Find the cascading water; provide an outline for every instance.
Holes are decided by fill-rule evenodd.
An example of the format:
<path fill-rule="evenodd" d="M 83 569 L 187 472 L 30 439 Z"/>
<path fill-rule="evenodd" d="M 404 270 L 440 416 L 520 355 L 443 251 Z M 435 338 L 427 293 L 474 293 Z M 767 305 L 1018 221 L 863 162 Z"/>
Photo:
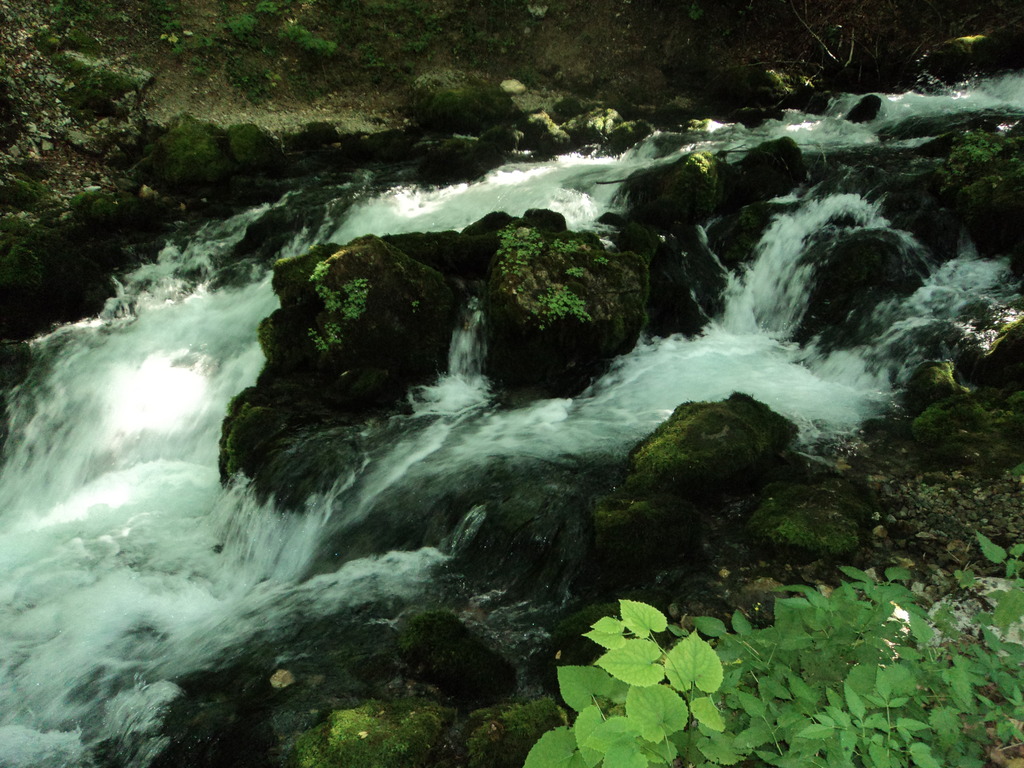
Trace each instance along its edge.
<path fill-rule="evenodd" d="M 197 233 L 187 247 L 167 246 L 158 262 L 131 275 L 102 318 L 63 328 L 33 342 L 33 370 L 10 399 L 10 428 L 0 488 L 0 766 L 88 766 L 102 743 L 112 764 L 144 767 L 168 745 L 159 728 L 164 710 L 181 692 L 174 680 L 221 664 L 259 638 L 279 638 L 301 623 L 381 601 L 402 605 L 432 588 L 433 571 L 469 550 L 489 513 L 488 503 L 471 503 L 439 534 L 392 504 L 408 488 L 422 489 L 428 503 L 498 461 L 527 460 L 576 472 L 593 460 L 616 461 L 682 401 L 723 399 L 736 390 L 748 393 L 797 422 L 805 447 L 841 438 L 890 405 L 892 385 L 917 359 L 944 354 L 961 308 L 983 295 L 1004 296 L 1009 282 L 1005 264 L 977 260 L 969 251 L 935 268 L 924 251 L 912 257 L 927 275 L 910 295 L 888 299 L 870 312 L 874 341 L 839 347 L 794 341 L 793 331 L 805 313 L 813 267 L 801 258 L 806 248 L 832 222 L 852 230 L 888 228 L 875 197 L 805 188 L 773 219 L 749 268 L 730 279 L 723 312 L 698 337 L 647 338 L 577 398 L 540 400 L 518 407 L 499 407 L 481 370 L 483 312 L 471 302 L 454 336 L 448 371 L 436 383 L 410 392 L 410 413 L 365 429 L 350 462 L 332 469 L 333 484 L 305 501 L 305 514 L 283 513 L 240 486 L 221 488 L 216 467 L 220 423 L 230 398 L 254 380 L 262 364 L 254 328 L 276 305 L 265 274 L 241 287 L 214 289 L 215 267 L 266 209 L 255 209 Z M 572 229 L 600 230 L 597 217 L 618 205 L 616 182 L 635 170 L 694 149 L 733 149 L 785 134 L 818 151 L 878 144 L 876 129 L 952 108 L 1024 113 L 1024 76 L 1014 75 L 946 95 L 889 97 L 876 125 L 854 125 L 841 121 L 842 99 L 826 117 L 795 116 L 751 130 L 729 125 L 696 140 L 659 136 L 619 158 L 575 158 L 499 169 L 480 182 L 431 191 L 403 188 L 364 198 L 340 214 L 325 206 L 318 225 L 297 234 L 278 255 L 292 255 L 314 242 L 343 242 L 360 235 L 461 228 L 494 209 L 518 215 L 532 207 L 563 212 Z M 392 522 L 403 530 L 397 550 L 384 530 L 356 555 L 336 551 L 340 532 L 366 530 L 368 517 L 379 529 Z"/>

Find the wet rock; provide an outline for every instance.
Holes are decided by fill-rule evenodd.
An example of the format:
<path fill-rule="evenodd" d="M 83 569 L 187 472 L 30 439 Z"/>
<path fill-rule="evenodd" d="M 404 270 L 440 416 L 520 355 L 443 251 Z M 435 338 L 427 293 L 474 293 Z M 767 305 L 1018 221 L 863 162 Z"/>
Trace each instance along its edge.
<path fill-rule="evenodd" d="M 423 181 L 434 184 L 445 184 L 478 179 L 486 173 L 502 164 L 505 160 L 505 154 L 495 143 L 479 139 L 460 138 L 455 137 L 429 147 L 419 166 L 419 174 Z"/>
<path fill-rule="evenodd" d="M 625 490 L 600 500 L 594 509 L 593 518 L 595 541 L 595 553 L 603 575 L 613 579 L 634 578 L 651 572 L 699 563 L 702 522 L 698 510 L 691 503 L 671 494 L 634 495 Z"/>
<path fill-rule="evenodd" d="M 651 292 L 648 328 L 652 334 L 667 335 L 674 333 L 696 334 L 722 309 L 722 294 L 726 285 L 726 273 L 709 248 L 703 230 L 693 225 L 677 225 L 657 248 L 651 262 Z"/>
<path fill-rule="evenodd" d="M 471 712 L 467 725 L 468 736 L 466 742 L 469 759 L 468 768 L 521 768 L 530 750 L 543 734 L 554 728 L 566 725 L 568 721 L 565 712 L 549 697 L 521 704 L 509 704 Z"/>
<path fill-rule="evenodd" d="M 700 498 L 753 485 L 780 452 L 786 448 L 796 433 L 796 426 L 763 404 L 744 394 L 736 393 L 722 402 L 694 402 L 681 404 L 664 423 L 630 452 L 629 471 L 624 490 L 636 494 L 672 493 L 688 499 Z"/>
<path fill-rule="evenodd" d="M 1018 320 L 1005 326 L 987 354 L 981 358 L 972 374 L 972 378 L 982 384 L 1004 387 L 1024 388 L 1024 320 Z"/>
<path fill-rule="evenodd" d="M 738 172 L 730 185 L 727 204 L 732 210 L 758 201 L 764 201 L 786 194 L 806 179 L 807 172 L 801 151 L 794 140 L 787 136 L 757 145 L 751 150 L 734 166 Z"/>
<path fill-rule="evenodd" d="M 523 136 L 519 148 L 537 153 L 541 156 L 548 156 L 555 155 L 568 151 L 571 145 L 571 139 L 568 133 L 558 126 L 546 112 L 541 111 L 529 115 L 518 123 Z"/>
<path fill-rule="evenodd" d="M 716 211 L 726 198 L 726 165 L 708 152 L 698 152 L 686 156 L 670 165 L 636 172 L 625 182 L 624 193 L 631 208 L 631 217 L 640 222 L 668 230 L 675 223 L 699 223 Z"/>
<path fill-rule="evenodd" d="M 410 619 L 401 631 L 398 642 L 401 655 L 417 675 L 455 698 L 468 701 L 497 700 L 510 693 L 515 688 L 516 676 L 513 666 L 475 635 L 452 613 L 443 609 L 422 613 Z"/>
<path fill-rule="evenodd" d="M 953 362 L 947 361 L 929 361 L 922 364 L 915 370 L 907 384 L 904 401 L 911 414 L 918 415 L 934 403 L 954 395 L 966 393 L 968 389 L 956 381 Z"/>
<path fill-rule="evenodd" d="M 506 385 L 516 387 L 542 385 L 553 392 L 568 393 L 581 389 L 604 361 L 633 347 L 645 321 L 648 290 L 648 264 L 642 257 L 630 252 L 608 253 L 593 235 L 568 233 L 550 234 L 524 222 L 507 226 L 500 234 L 502 243 L 492 263 L 486 293 L 489 343 L 488 374 Z"/>
<path fill-rule="evenodd" d="M 500 87 L 485 85 L 470 85 L 462 88 L 422 93 L 415 98 L 412 106 L 414 118 L 424 129 L 449 133 L 460 133 L 476 135 L 497 124 L 512 121 L 517 114 L 517 110 L 509 95 Z"/>
<path fill-rule="evenodd" d="M 166 133 L 155 142 L 149 161 L 154 174 L 159 181 L 176 188 L 188 188 L 225 181 L 235 169 L 235 164 L 231 157 L 226 133 L 212 124 L 199 121 L 187 116 L 175 121 Z"/>
<path fill-rule="evenodd" d="M 882 103 L 881 98 L 875 94 L 868 94 L 860 99 L 850 110 L 846 115 L 847 120 L 854 123 L 860 123 L 869 122 L 877 116 L 880 110 Z"/>

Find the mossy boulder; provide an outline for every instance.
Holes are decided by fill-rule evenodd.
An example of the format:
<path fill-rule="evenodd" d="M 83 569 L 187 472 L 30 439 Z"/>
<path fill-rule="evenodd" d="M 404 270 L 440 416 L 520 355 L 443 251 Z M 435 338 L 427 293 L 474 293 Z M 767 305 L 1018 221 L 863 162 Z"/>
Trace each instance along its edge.
<path fill-rule="evenodd" d="M 44 183 L 23 175 L 13 175 L 7 178 L 0 178 L 0 213 L 8 211 L 23 211 L 36 212 L 46 207 L 51 201 L 49 191 Z"/>
<path fill-rule="evenodd" d="M 111 193 L 98 191 L 80 193 L 71 199 L 70 207 L 75 220 L 92 233 L 106 235 L 116 231 L 131 230 L 152 230 L 158 228 L 165 217 L 164 211 L 156 200 L 144 199 L 123 192 Z"/>
<path fill-rule="evenodd" d="M 813 484 L 777 482 L 764 487 L 758 507 L 747 523 L 748 529 L 755 538 L 785 548 L 797 548 L 814 557 L 834 557 L 851 554 L 859 546 L 862 527 L 870 520 L 874 511 L 870 502 L 862 491 L 844 480 L 834 478 Z"/>
<path fill-rule="evenodd" d="M 187 115 L 174 121 L 166 133 L 156 140 L 149 158 L 151 168 L 158 181 L 177 188 L 187 188 L 220 183 L 229 178 L 237 166 L 231 156 L 226 133 L 211 123 L 201 122 Z"/>
<path fill-rule="evenodd" d="M 468 768 L 521 768 L 529 752 L 542 735 L 553 728 L 568 725 L 566 714 L 551 698 L 544 698 L 524 703 L 514 703 L 476 711 L 470 714 L 467 729 L 469 733 L 466 743 L 468 755 Z"/>
<path fill-rule="evenodd" d="M 715 156 L 707 152 L 691 153 L 668 166 L 638 171 L 628 178 L 623 189 L 631 208 L 631 218 L 667 230 L 675 223 L 699 223 L 711 216 L 726 199 L 728 167 Z"/>
<path fill-rule="evenodd" d="M 951 361 L 928 361 L 919 365 L 912 374 L 907 383 L 904 399 L 906 406 L 912 415 L 919 415 L 932 404 L 957 394 L 966 394 L 968 389 L 956 381 L 954 365 Z"/>
<path fill-rule="evenodd" d="M 227 415 L 223 422 L 220 442 L 219 467 L 222 480 L 226 480 L 237 473 L 253 476 L 266 459 L 269 450 L 288 425 L 286 417 L 276 408 L 254 404 L 250 401 L 256 394 L 256 388 L 249 388 L 235 397 L 229 405 Z"/>
<path fill-rule="evenodd" d="M 230 156 L 241 170 L 248 172 L 267 172 L 279 169 L 285 160 L 281 142 L 269 132 L 254 124 L 233 124 L 227 128 L 226 134 Z"/>
<path fill-rule="evenodd" d="M 417 233 L 405 233 L 383 236 L 384 240 L 412 258 L 433 268 L 444 274 L 470 279 L 484 279 L 491 260 L 499 246 L 497 231 L 470 234 L 448 230 L 439 232 Z"/>
<path fill-rule="evenodd" d="M 455 309 L 455 298 L 439 272 L 415 260 L 375 236 L 365 236 L 341 247 L 319 246 L 302 255 L 275 263 L 273 285 L 282 306 L 260 326 L 260 339 L 269 371 L 278 376 L 306 371 L 332 382 L 336 399 L 348 397 L 356 401 L 393 396 L 410 383 L 426 380 L 444 369 Z"/>
<path fill-rule="evenodd" d="M 541 156 L 551 156 L 566 152 L 571 148 L 572 140 L 568 133 L 556 123 L 547 112 L 539 111 L 524 117 L 518 124 L 522 137 L 519 142 L 519 149 L 531 151 Z"/>
<path fill-rule="evenodd" d="M 783 203 L 761 201 L 743 206 L 738 212 L 718 218 L 708 229 L 709 242 L 719 259 L 726 268 L 735 269 L 753 259 L 756 254 L 756 248 L 775 216 L 787 210 L 789 206 Z"/>
<path fill-rule="evenodd" d="M 432 759 L 443 743 L 447 728 L 454 718 L 454 712 L 429 701 L 417 699 L 402 699 L 389 702 L 371 700 L 355 708 L 332 711 L 324 723 L 306 732 L 299 737 L 286 764 L 290 768 L 425 768 L 433 764 Z"/>
<path fill-rule="evenodd" d="M 787 419 L 745 394 L 735 393 L 726 400 L 719 402 L 691 402 L 680 405 L 666 421 L 630 452 L 628 463 L 629 471 L 624 492 L 646 496 L 663 493 L 694 499 L 751 485 L 796 436 L 796 427 Z"/>
<path fill-rule="evenodd" d="M 592 144 L 600 145 L 605 143 L 617 127 L 624 123 L 622 116 L 615 109 L 599 108 L 577 116 L 566 122 L 562 127 L 569 136 L 575 146 L 582 146 Z"/>
<path fill-rule="evenodd" d="M 654 132 L 654 127 L 648 122 L 644 120 L 631 120 L 616 125 L 607 138 L 605 146 L 608 152 L 614 155 L 621 154 L 642 141 Z"/>
<path fill-rule="evenodd" d="M 605 617 L 619 617 L 620 607 L 617 602 L 590 604 L 559 620 L 552 631 L 550 644 L 551 658 L 557 666 L 568 665 L 586 666 L 591 664 L 604 652 L 603 648 L 584 636 L 596 622 Z"/>
<path fill-rule="evenodd" d="M 422 93 L 415 98 L 413 104 L 413 115 L 423 129 L 450 133 L 459 133 L 477 135 L 495 125 L 513 120 L 517 114 L 517 110 L 509 95 L 498 86 L 480 84 L 466 86 L 461 88 Z"/>
<path fill-rule="evenodd" d="M 1007 394 L 996 390 L 981 389 L 968 393 L 954 395 L 931 405 L 912 422 L 912 433 L 926 458 L 930 458 L 941 468 L 955 468 L 984 476 L 996 475 L 1021 463 L 1024 458 L 1024 395 L 1020 391 Z"/>
<path fill-rule="evenodd" d="M 749 108 L 754 107 L 763 108 L 780 106 L 802 90 L 801 85 L 792 76 L 774 69 L 766 69 L 753 65 L 743 66 L 727 67 L 714 74 L 711 84 L 713 94 L 729 104 Z"/>
<path fill-rule="evenodd" d="M 492 262 L 486 292 L 489 344 L 488 375 L 509 386 L 545 386 L 552 391 L 568 393 L 580 390 L 606 359 L 632 349 L 644 324 L 649 287 L 648 264 L 644 258 L 631 252 L 608 253 L 594 235 L 546 232 L 521 221 L 507 226 L 499 234 L 501 245 Z"/>
<path fill-rule="evenodd" d="M 1024 320 L 1017 320 L 1004 328 L 986 355 L 979 361 L 973 374 L 974 379 L 985 385 L 1001 387 L 1012 386 L 1018 389 L 1024 388 Z"/>
<path fill-rule="evenodd" d="M 292 133 L 288 133 L 283 136 L 283 146 L 290 151 L 312 151 L 341 141 L 342 137 L 333 123 L 319 121 L 306 124 L 299 130 Z"/>
<path fill-rule="evenodd" d="M 464 701 L 493 701 L 508 695 L 515 689 L 516 673 L 511 664 L 467 628 L 453 613 L 443 610 L 432 610 L 413 617 L 406 623 L 399 636 L 398 645 L 402 657 L 418 677 L 437 686 L 448 695 Z"/>
<path fill-rule="evenodd" d="M 735 166 L 737 170 L 729 192 L 729 206 L 737 208 L 753 202 L 764 201 L 786 194 L 806 179 L 807 173 L 801 150 L 791 137 L 783 137 L 757 145 L 749 151 Z"/>
<path fill-rule="evenodd" d="M 969 35 L 948 40 L 926 56 L 922 63 L 926 72 L 947 82 L 960 81 L 971 75 L 1007 69 L 1018 69 L 1024 66 L 1024 36 L 1020 31 L 1008 29 L 998 31 L 990 35 Z"/>
<path fill-rule="evenodd" d="M 103 61 L 75 52 L 65 52 L 54 57 L 55 63 L 67 72 L 71 85 L 65 97 L 66 104 L 83 119 L 90 120 L 106 117 L 125 117 L 128 111 L 125 97 L 140 91 L 152 77 L 149 73 L 127 73 L 113 68 Z"/>
<path fill-rule="evenodd" d="M 505 154 L 496 144 L 481 139 L 454 137 L 429 147 L 419 165 L 419 175 L 423 182 L 435 184 L 446 184 L 477 179 L 504 162 Z"/>
<path fill-rule="evenodd" d="M 655 494 L 635 498 L 627 492 L 621 492 L 604 498 L 597 503 L 593 513 L 596 557 L 605 573 L 613 575 L 629 575 L 670 568 L 692 561 L 699 547 L 702 526 L 700 515 L 692 503 L 670 494 Z"/>
<path fill-rule="evenodd" d="M 940 197 L 960 215 L 981 251 L 987 254 L 1010 253 L 1024 238 L 1024 138 L 974 131 L 957 137 L 946 160 L 936 173 L 935 182 Z"/>

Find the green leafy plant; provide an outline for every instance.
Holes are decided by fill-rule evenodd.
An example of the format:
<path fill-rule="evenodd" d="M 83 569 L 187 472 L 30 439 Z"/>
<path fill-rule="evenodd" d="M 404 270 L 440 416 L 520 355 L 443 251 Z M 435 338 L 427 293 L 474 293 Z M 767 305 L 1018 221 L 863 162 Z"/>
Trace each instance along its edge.
<path fill-rule="evenodd" d="M 299 23 L 289 22 L 283 26 L 279 33 L 280 37 L 295 44 L 304 51 L 317 57 L 328 58 L 336 52 L 338 46 L 335 42 L 321 38 Z"/>
<path fill-rule="evenodd" d="M 581 322 L 590 322 L 592 317 L 586 309 L 587 305 L 586 301 L 567 286 L 559 284 L 551 287 L 537 298 L 541 308 L 540 315 L 542 320 L 541 329 L 545 328 L 548 322 L 569 317 L 575 318 Z"/>
<path fill-rule="evenodd" d="M 1005 640 L 1005 634 L 1024 614 L 1024 583 L 1020 578 L 1024 543 L 1007 550 L 978 534 L 982 554 L 991 562 L 1004 565 L 1007 579 L 988 595 L 994 610 L 975 615 L 971 634 L 956 631 L 948 611 L 926 611 L 915 594 L 900 583 L 911 576 L 905 569 L 889 568 L 881 581 L 856 568 L 842 568 L 847 580 L 827 595 L 804 585 L 783 588 L 794 596 L 776 600 L 774 625 L 756 629 L 740 611 L 731 616 L 731 633 L 719 618 L 694 618 L 695 631 L 688 633 L 650 605 L 620 600 L 621 618 L 601 618 L 585 636 L 607 650 L 591 667 L 563 666 L 557 671 L 562 697 L 577 714 L 574 724 L 549 731 L 533 746 L 525 768 L 644 768 L 649 765 L 728 766 L 744 761 L 787 767 L 938 768 L 942 766 L 982 767 L 993 750 L 1005 753 L 1022 748 L 1024 701 L 1020 675 L 1024 646 Z M 668 649 L 662 642 L 670 632 L 682 638 Z M 972 572 L 959 573 L 961 584 L 973 584 Z"/>
<path fill-rule="evenodd" d="M 326 260 L 317 264 L 309 278 L 317 294 L 323 301 L 326 310 L 332 314 L 332 318 L 323 324 L 323 334 L 312 328 L 307 332 L 317 349 L 322 352 L 326 352 L 333 346 L 340 346 L 343 342 L 342 327 L 340 321 L 355 321 L 365 312 L 371 283 L 367 278 L 354 278 L 345 282 L 338 291 L 326 285 L 326 276 L 330 266 Z"/>
<path fill-rule="evenodd" d="M 522 275 L 531 261 L 541 254 L 544 248 L 544 242 L 540 233 L 535 229 L 528 227 L 509 225 L 498 232 L 499 248 L 496 255 L 498 267 L 503 274 Z"/>

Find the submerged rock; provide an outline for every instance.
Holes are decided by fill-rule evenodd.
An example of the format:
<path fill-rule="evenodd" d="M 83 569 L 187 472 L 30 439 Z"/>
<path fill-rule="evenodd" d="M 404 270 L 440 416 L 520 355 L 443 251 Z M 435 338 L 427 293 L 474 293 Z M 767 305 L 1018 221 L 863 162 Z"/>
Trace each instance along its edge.
<path fill-rule="evenodd" d="M 512 665 L 475 635 L 451 611 L 435 610 L 422 613 L 409 620 L 399 635 L 398 644 L 401 655 L 418 677 L 437 686 L 448 695 L 467 701 L 496 700 L 511 693 L 516 683 L 516 673 Z"/>
<path fill-rule="evenodd" d="M 796 427 L 788 420 L 746 394 L 736 393 L 720 402 L 691 402 L 680 405 L 664 423 L 631 451 L 629 458 L 629 473 L 624 488 L 625 492 L 645 494 L 669 493 L 692 499 L 750 486 L 796 435 Z"/>
<path fill-rule="evenodd" d="M 510 224 L 500 232 L 501 245 L 491 265 L 486 294 L 489 343 L 488 375 L 509 386 L 542 386 L 560 393 L 571 393 L 581 389 L 604 361 L 633 347 L 645 322 L 648 291 L 648 264 L 643 257 L 631 252 L 608 253 L 594 235 L 543 231 L 524 222 Z"/>
<path fill-rule="evenodd" d="M 332 711 L 323 724 L 306 732 L 299 737 L 286 764 L 290 768 L 422 768 L 431 765 L 430 757 L 441 746 L 448 726 L 454 718 L 454 711 L 422 699 L 401 699 L 389 702 L 371 700 L 355 708 Z"/>
<path fill-rule="evenodd" d="M 784 482 L 772 483 L 765 487 L 759 506 L 749 520 L 747 526 L 753 537 L 783 547 L 794 547 L 816 557 L 833 557 L 852 553 L 859 546 L 861 529 L 872 517 L 873 508 L 860 490 L 841 479 L 831 479 L 811 485 Z"/>

